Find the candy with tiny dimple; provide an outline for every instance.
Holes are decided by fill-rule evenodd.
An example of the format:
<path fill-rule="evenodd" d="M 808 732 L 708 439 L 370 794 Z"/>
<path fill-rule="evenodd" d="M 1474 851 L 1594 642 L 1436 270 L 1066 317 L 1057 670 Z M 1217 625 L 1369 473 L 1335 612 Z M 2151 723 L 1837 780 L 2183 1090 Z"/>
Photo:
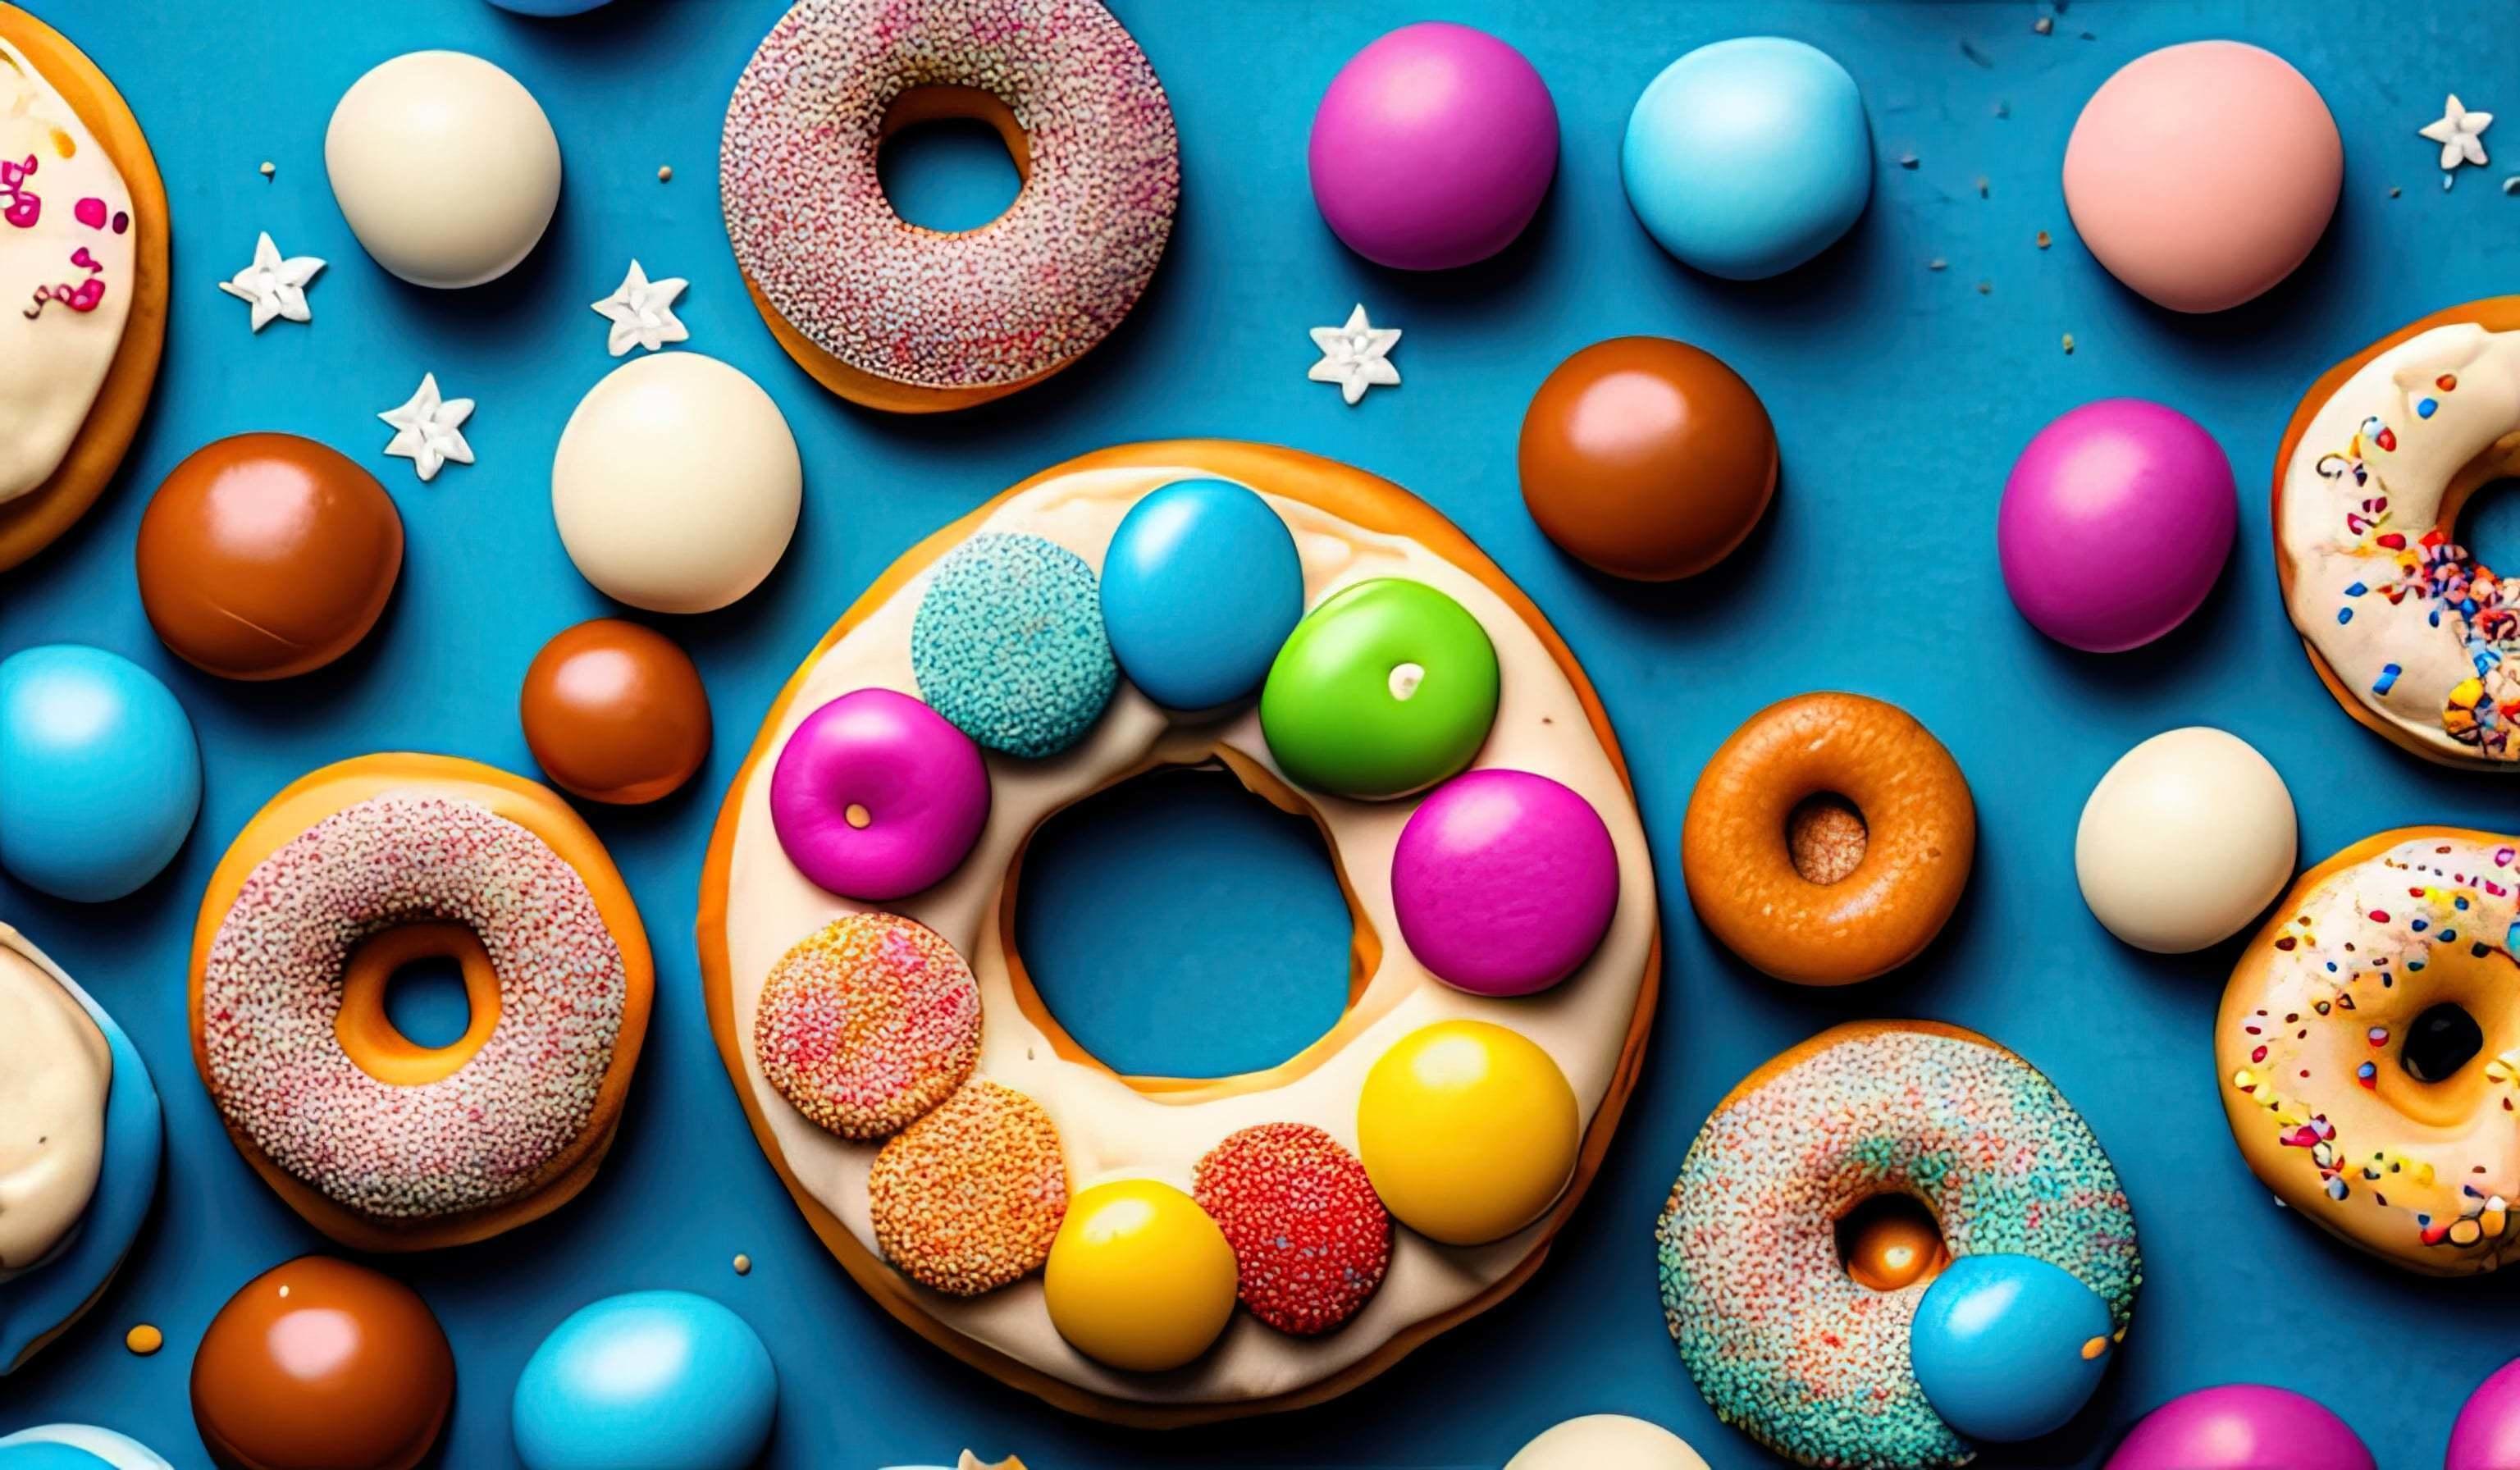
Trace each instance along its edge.
<path fill-rule="evenodd" d="M 1918 1382 L 1936 1412 L 1964 1437 L 2006 1444 L 2036 1438 L 2061 1428 L 2088 1402 L 2104 1372 L 2113 1329 L 2107 1303 L 2072 1273 L 2041 1258 L 2016 1254 L 1987 1254 L 1957 1257 L 1926 1288 L 1910 1325 L 1910 1358 Z"/>
<path fill-rule="evenodd" d="M 1459 601 L 1423 582 L 1381 577 L 1350 585 L 1328 598 L 1294 628 L 1271 668 L 1260 700 L 1261 725 L 1271 755 L 1291 781 L 1360 799 L 1387 799 L 1420 789 L 1461 772 L 1475 756 L 1495 717 L 1499 696 L 1499 662 L 1485 629 Z"/>
<path fill-rule="evenodd" d="M 535 1351 L 516 1383 L 511 1423 L 518 1456 L 530 1470 L 587 1470 L 635 1464 L 685 1470 L 740 1470 L 754 1463 L 769 1439 L 778 1400 L 778 1375 L 760 1336 L 739 1315 L 713 1300 L 684 1291 L 649 1290 L 606 1298 L 581 1309 L 560 1323 Z"/>
<path fill-rule="evenodd" d="M 927 888 L 953 871 L 972 849 L 989 816 L 991 788 L 984 761 L 973 741 L 925 703 L 894 690 L 873 688 L 852 690 L 819 707 L 796 728 L 774 767 L 769 803 L 782 849 L 809 879 L 832 893 L 869 902 L 887 902 Z"/>
<path fill-rule="evenodd" d="M 1557 984 L 1593 954 L 1612 918 L 1619 891 L 1617 857 L 1607 827 L 1589 802 L 1562 783 L 1533 773 L 1481 769 L 1455 778 L 1430 792 L 1404 827 L 1393 857 L 1393 900 L 1399 927 L 1411 953 L 1442 981 L 1477 995 L 1525 996 Z"/>
<path fill-rule="evenodd" d="M 1276 512 L 1251 489 L 1220 479 L 1192 479 L 1165 485 L 1143 498 L 1123 518 L 1106 549 L 1101 579 L 1101 606 L 1112 650 L 1123 673 L 1148 697 L 1172 709 L 1202 710 L 1241 698 L 1260 687 L 1279 648 L 1303 613 L 1303 570 L 1292 537 Z"/>
<path fill-rule="evenodd" d="M 2374 1456 L 2343 1420 L 2315 1400 L 2289 1390 L 2262 1385 L 2234 1384 L 2195 1391 L 2173 1400 L 2141 1420 L 2107 1460 L 2104 1470 L 2375 1470 Z"/>

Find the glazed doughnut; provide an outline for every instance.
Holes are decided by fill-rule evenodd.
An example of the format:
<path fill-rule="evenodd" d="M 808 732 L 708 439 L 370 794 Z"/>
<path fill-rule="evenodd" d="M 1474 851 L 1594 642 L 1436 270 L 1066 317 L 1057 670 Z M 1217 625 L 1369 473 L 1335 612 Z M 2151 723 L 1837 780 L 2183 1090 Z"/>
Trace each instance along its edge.
<path fill-rule="evenodd" d="M 1180 168 L 1175 121 L 1163 89 L 1139 46 L 1098 0 L 799 0 L 767 34 L 740 78 L 727 111 L 720 159 L 724 216 L 735 255 L 756 305 L 784 349 L 834 393 L 875 408 L 913 413 L 956 409 L 1011 393 L 1058 373 L 1102 341 L 1138 302 L 1164 253 L 1178 202 Z M 1000 132 L 1023 183 L 1003 215 L 973 230 L 941 234 L 901 220 L 884 195 L 876 166 L 882 142 L 904 126 L 950 116 L 984 120 Z"/>
<path fill-rule="evenodd" d="M 2478 488 L 2520 472 L 2520 295 L 2452 307 L 2401 330 L 2324 374 L 2296 408 L 2277 458 L 2272 518 L 2285 602 L 2316 671 L 2350 715 L 2390 739 L 2443 765 L 2503 769 L 2520 760 L 2520 597 L 2452 539 L 2460 510 Z"/>
<path fill-rule="evenodd" d="M 2227 1113 L 2243 1157 L 2258 1177 L 2300 1216 L 2395 1265 L 2447 1276 L 2496 1270 L 2512 1245 L 2510 1200 L 2520 1197 L 2520 1148 L 2511 1122 L 2520 1090 L 2520 995 L 2511 984 L 2520 885 L 2514 838 L 2459 828 L 2420 826 L 2383 832 L 2349 847 L 2303 874 L 2242 955 L 2223 995 L 2215 1049 Z"/>
<path fill-rule="evenodd" d="M 295 1211 L 340 1244 L 368 1252 L 428 1249 L 484 1239 L 551 1212 L 586 1185 L 610 1144 L 647 1025 L 653 962 L 635 905 L 598 838 L 560 797 L 534 783 L 469 760 L 384 753 L 326 766 L 285 788 L 244 828 L 212 875 L 197 924 L 191 965 L 190 1019 L 196 1063 L 240 1152 Z M 399 965 L 440 957 L 460 962 L 472 1017 L 464 1036 L 443 1047 L 423 1047 L 395 1030 L 383 1007 L 385 988 Z"/>
<path fill-rule="evenodd" d="M 911 550 L 845 614 L 784 690 L 727 796 L 703 874 L 698 932 L 711 1026 L 753 1129 L 809 1221 L 849 1272 L 892 1314 L 965 1360 L 1067 1408 L 1132 1424 L 1172 1425 L 1293 1407 L 1341 1394 L 1516 1288 L 1536 1267 L 1597 1168 L 1636 1075 L 1656 988 L 1658 940 L 1649 852 L 1613 735 L 1580 667 L 1530 602 L 1458 530 L 1397 486 L 1306 455 L 1217 440 L 1109 449 L 1036 475 Z M 1278 1068 L 1215 1081 L 1118 1077 L 1065 1034 L 1034 989 L 1013 944 L 1017 871 L 1028 835 L 1053 812 L 1157 766 L 1219 763 L 1258 795 L 1322 826 L 1356 924 L 1349 1008 L 1328 1035 Z M 1046 1294 L 1041 1266 L 1072 1248 L 1058 1226 L 1125 1196 L 1131 1219 L 1163 1219 L 1196 1262 L 1200 1311 L 1215 1306 L 1214 1250 L 1230 1247 L 1221 1337 L 1162 1374 L 1114 1367 L 1072 1345 L 1057 1313 L 1130 1270 L 1102 1259 Z M 1395 893 L 1414 882 L 1403 831 L 1457 788 L 1498 802 L 1514 842 L 1478 849 L 1461 829 L 1429 843 L 1456 879 L 1600 838 L 1607 861 L 1522 871 L 1529 897 L 1488 951 L 1527 953 L 1529 995 L 1445 983 L 1406 937 L 1443 899 L 1404 920 Z M 1098 606 L 1245 606 L 1274 619 L 1275 546 L 1287 543 L 1287 608 L 1236 700 L 1186 715 L 1166 711 L 1137 682 L 1246 641 L 1225 626 L 1189 648 L 1103 637 Z M 1178 559 L 1139 557 L 1139 509 L 1187 512 L 1166 534 Z M 1469 765 L 1547 778 L 1548 795 L 1452 778 Z M 1470 1086 L 1442 1091 L 1443 1061 L 1464 1058 Z M 806 823 L 816 805 L 849 820 Z"/>
<path fill-rule="evenodd" d="M 1749 1075 L 1719 1103 L 1690 1148 L 1656 1229 L 1664 1314 L 1684 1361 L 1717 1416 L 1799 1464 L 1892 1468 L 1960 1465 L 1976 1453 L 1933 1409 L 1910 1365 L 1908 1329 L 1933 1274 L 1925 1270 L 1885 1291 L 1861 1284 L 1840 1258 L 1839 1225 L 1857 1209 L 1881 1196 L 1906 1196 L 1925 1206 L 1951 1258 L 2000 1252 L 2043 1259 L 2070 1272 L 2105 1301 L 2116 1333 L 2124 1333 L 2141 1272 L 2129 1200 L 2092 1133 L 2051 1083 L 2023 1059 L 1980 1035 L 1934 1022 L 1859 1022 L 1838 1026 L 1786 1050 Z"/>
<path fill-rule="evenodd" d="M 1709 931 L 1749 963 L 1777 978 L 1807 985 L 1841 985 L 1874 977 L 1912 959 L 1940 931 L 1957 904 L 1970 869 L 1975 842 L 1974 809 L 1966 782 L 1950 754 L 1921 724 L 1897 707 L 1857 694 L 1822 692 L 1789 697 L 1752 716 L 1719 748 L 1700 774 L 1686 815 L 1682 845 L 1684 876 L 1692 905 Z"/>
<path fill-rule="evenodd" d="M 162 1129 L 158 1100 L 144 1061 L 126 1036 L 89 996 L 17 930 L 0 923 L 0 1376 L 21 1366 L 96 1302 L 125 1256 L 151 1204 L 158 1173 Z"/>
<path fill-rule="evenodd" d="M 25 11 L 0 0 L 0 572 L 22 562 L 67 530 L 100 496 L 137 429 L 158 366 L 166 315 L 168 216 L 164 188 L 137 120 L 109 80 L 78 48 Z"/>

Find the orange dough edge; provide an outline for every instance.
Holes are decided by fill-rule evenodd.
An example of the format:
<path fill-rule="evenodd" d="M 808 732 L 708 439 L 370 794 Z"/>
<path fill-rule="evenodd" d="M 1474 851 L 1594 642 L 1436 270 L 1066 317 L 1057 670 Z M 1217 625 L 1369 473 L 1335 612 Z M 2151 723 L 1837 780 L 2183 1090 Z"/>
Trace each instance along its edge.
<path fill-rule="evenodd" d="M 161 356 L 167 312 L 169 213 L 164 185 L 136 117 L 104 73 L 68 40 L 23 10 L 0 0 L 0 36 L 21 50 L 68 103 L 111 159 L 129 189 L 136 248 L 134 293 L 122 338 L 86 420 L 51 477 L 34 490 L 0 507 L 0 573 L 24 562 L 67 531 L 96 502 L 119 466 L 147 409 Z"/>
<path fill-rule="evenodd" d="M 612 1056 L 585 1130 L 529 1190 L 506 1203 L 462 1214 L 401 1225 L 378 1222 L 338 1204 L 276 1165 L 245 1134 L 228 1125 L 230 1137 L 246 1160 L 297 1214 L 332 1239 L 354 1250 L 392 1253 L 436 1249 L 485 1239 L 553 1212 L 586 1186 L 609 1148 L 639 1057 L 652 1001 L 653 959 L 635 904 L 600 839 L 562 799 L 539 784 L 469 759 L 390 752 L 358 757 L 316 770 L 282 790 L 242 829 L 209 879 L 196 927 L 188 984 L 188 1020 L 197 1069 L 215 1099 L 202 1040 L 202 978 L 209 948 L 248 876 L 266 857 L 327 816 L 390 790 L 421 789 L 477 804 L 525 827 L 551 846 L 581 877 L 621 953 L 626 979 L 624 1007 Z"/>
<path fill-rule="evenodd" d="M 1598 1169 L 1642 1068 L 1659 986 L 1659 924 L 1648 947 L 1639 1001 L 1608 1090 L 1583 1139 L 1574 1175 L 1543 1222 L 1537 1244 L 1511 1270 L 1470 1301 L 1405 1329 L 1341 1372 L 1289 1393 L 1230 1403 L 1152 1403 L 1109 1398 L 1040 1371 L 944 1325 L 922 1309 L 917 1288 L 867 1248 L 800 1184 L 744 1080 L 742 1044 L 733 1019 L 727 937 L 727 904 L 734 836 L 743 794 L 809 668 L 834 644 L 943 554 L 968 537 L 1003 502 L 1049 480 L 1079 471 L 1136 467 L 1173 467 L 1234 479 L 1305 503 L 1371 530 L 1410 537 L 1487 586 L 1530 627 L 1572 685 L 1599 742 L 1633 799 L 1633 784 L 1604 708 L 1572 652 L 1532 602 L 1468 538 L 1431 507 L 1388 480 L 1299 451 L 1218 440 L 1174 440 L 1113 447 L 1069 461 L 1022 481 L 913 547 L 880 575 L 825 636 L 775 699 L 724 800 L 703 869 L 697 925 L 702 982 L 711 1028 L 735 1091 L 761 1147 L 817 1234 L 857 1283 L 898 1321 L 968 1365 L 1072 1413 L 1140 1428 L 1172 1428 L 1297 1409 L 1338 1397 L 1378 1375 L 1418 1347 L 1505 1300 L 1536 1272 Z M 1025 1014 L 1038 1022 L 1049 1015 L 1009 945 L 1010 973 Z M 1237 1091 L 1274 1088 L 1307 1063 L 1301 1054 L 1280 1068 L 1227 1081 Z M 1370 975 L 1372 931 L 1360 924 L 1351 974 Z M 1283 794 L 1243 764 L 1235 772 L 1259 794 L 1283 806 Z M 1183 1082 L 1170 1091 L 1220 1087 L 1214 1082 Z"/>

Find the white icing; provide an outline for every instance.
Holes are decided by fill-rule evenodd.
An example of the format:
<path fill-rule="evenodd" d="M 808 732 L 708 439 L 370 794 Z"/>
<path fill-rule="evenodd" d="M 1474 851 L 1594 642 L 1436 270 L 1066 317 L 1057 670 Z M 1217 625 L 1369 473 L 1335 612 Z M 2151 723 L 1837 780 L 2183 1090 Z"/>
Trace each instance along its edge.
<path fill-rule="evenodd" d="M 0 505 L 23 496 L 44 484 L 61 465 L 103 386 L 121 339 L 136 288 L 135 242 L 141 223 L 129 218 L 130 195 L 115 166 L 69 105 L 18 48 L 0 38 Z M 81 200 L 99 200 L 105 224 L 94 228 L 79 219 Z M 117 234 L 111 222 L 119 215 L 127 226 Z"/>
<path fill-rule="evenodd" d="M 2470 322 L 2435 328 L 2384 352 L 2359 370 L 2316 412 L 2284 470 L 2275 515 L 2276 535 L 2294 569 L 2285 590 L 2292 619 L 2353 698 L 2433 753 L 2465 762 L 2520 760 L 2508 718 L 2494 713 L 2480 735 L 2459 711 L 2520 700 L 2520 588 L 2506 596 L 2499 581 L 2465 580 L 2460 597 L 2444 597 L 2446 571 L 2472 567 L 2452 546 L 2426 547 L 2452 494 L 2520 465 L 2520 333 L 2495 333 Z"/>
<path fill-rule="evenodd" d="M 612 357 L 622 357 L 636 345 L 654 352 L 667 343 L 688 340 L 690 333 L 671 308 L 689 285 L 684 277 L 650 281 L 638 259 L 633 259 L 621 285 L 608 297 L 591 304 L 591 309 L 608 321 L 608 351 Z"/>
<path fill-rule="evenodd" d="M 428 373 L 412 397 L 403 404 L 377 416 L 396 431 L 383 451 L 386 456 L 413 460 L 418 477 L 427 483 L 448 463 L 472 465 L 475 457 L 460 429 L 476 405 L 472 398 L 443 399 L 432 373 Z"/>
<path fill-rule="evenodd" d="M 1310 336 L 1324 356 L 1308 370 L 1308 379 L 1339 385 L 1345 404 L 1355 406 L 1371 386 L 1397 386 L 1402 379 L 1387 355 L 1403 334 L 1402 330 L 1373 328 L 1362 304 L 1358 303 L 1343 326 L 1311 328 Z"/>
<path fill-rule="evenodd" d="M 42 1263 L 73 1230 L 93 1196 L 104 1159 L 106 1105 L 112 1078 L 112 1054 L 105 1036 L 49 962 L 11 928 L 0 926 L 0 1281 Z"/>
<path fill-rule="evenodd" d="M 1357 1147 L 1356 1102 L 1366 1070 L 1398 1039 L 1435 1020 L 1472 1016 L 1512 1027 L 1547 1049 L 1566 1073 L 1588 1128 L 1609 1091 L 1639 1001 L 1656 922 L 1649 850 L 1633 801 L 1596 737 L 1576 691 L 1533 630 L 1486 585 L 1409 539 L 1368 531 L 1300 501 L 1267 496 L 1296 537 L 1310 606 L 1358 580 L 1400 575 L 1439 588 L 1474 614 L 1493 640 L 1502 669 L 1500 708 L 1477 764 L 1545 773 L 1586 796 L 1610 827 L 1622 884 L 1610 930 L 1593 958 L 1560 986 L 1533 998 L 1472 997 L 1436 982 L 1407 950 L 1394 914 L 1390 878 L 1393 849 L 1415 802 L 1354 802 L 1309 791 L 1341 869 L 1383 946 L 1383 959 L 1351 1012 L 1365 1027 L 1316 1068 L 1276 1088 L 1227 1096 L 1144 1094 L 1100 1069 L 1061 1058 L 1014 1002 L 997 913 L 1003 875 L 1024 838 L 1045 817 L 1156 758 L 1198 759 L 1220 744 L 1276 774 L 1252 710 L 1213 725 L 1178 727 L 1125 681 L 1102 718 L 1079 746 L 1045 762 L 989 756 L 994 804 L 972 856 L 943 884 L 894 908 L 937 929 L 970 960 L 981 985 L 986 1025 L 976 1073 L 1038 1099 L 1059 1128 L 1073 1193 L 1108 1179 L 1145 1176 L 1190 1188 L 1196 1160 L 1235 1130 L 1267 1122 L 1307 1122 Z M 1399 1227 L 1386 1282 L 1353 1322 L 1327 1337 L 1296 1340 L 1238 1312 L 1213 1352 L 1177 1373 L 1146 1377 L 1108 1369 L 1072 1350 L 1049 1323 L 1039 1274 L 969 1301 L 922 1291 L 918 1301 L 942 1323 L 1045 1373 L 1109 1398 L 1151 1403 L 1236 1403 L 1292 1392 L 1340 1372 L 1408 1328 L 1466 1304 L 1512 1270 L 1542 1242 L 1540 1225 L 1481 1247 L 1445 1247 Z M 866 1178 L 878 1147 L 841 1141 L 802 1117 L 765 1080 L 751 1046 L 759 988 L 795 939 L 861 908 L 815 887 L 783 855 L 768 812 L 770 755 L 742 790 L 731 856 L 727 925 L 734 1027 L 743 1043 L 745 1080 L 796 1179 L 875 1255 Z M 1058 477 L 1007 501 L 980 530 L 1043 536 L 1077 553 L 1099 571 L 1112 531 L 1137 499 L 1163 484 L 1211 472 L 1184 467 L 1099 469 Z M 774 746 L 825 701 L 863 687 L 917 693 L 907 646 L 912 617 L 933 574 L 919 574 L 811 665 L 783 716 Z"/>

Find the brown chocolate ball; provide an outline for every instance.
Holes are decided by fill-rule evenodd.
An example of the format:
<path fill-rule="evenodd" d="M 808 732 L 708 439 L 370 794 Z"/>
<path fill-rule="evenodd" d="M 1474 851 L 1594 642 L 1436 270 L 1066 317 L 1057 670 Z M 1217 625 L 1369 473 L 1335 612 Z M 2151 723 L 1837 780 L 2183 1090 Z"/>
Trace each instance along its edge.
<path fill-rule="evenodd" d="M 619 619 L 597 619 L 567 629 L 546 644 L 527 670 L 520 697 L 520 719 L 533 757 L 559 786 L 589 800 L 624 805 L 653 802 L 679 787 L 698 770 L 710 745 L 711 716 L 700 675 L 688 655 L 669 639 L 642 625 Z"/>
<path fill-rule="evenodd" d="M 1517 460 L 1526 506 L 1546 535 L 1567 554 L 1605 573 L 1639 581 L 1669 581 L 1697 574 L 1718 562 L 1744 540 L 1769 505 L 1778 473 L 1778 449 L 1773 425 L 1759 397 L 1735 372 L 1702 349 L 1663 337 L 1632 336 L 1601 341 L 1575 353 L 1550 375 L 1533 398 L 1522 427 Z"/>
<path fill-rule="evenodd" d="M 209 674 L 239 680 L 273 680 L 308 672 L 338 659 L 368 634 L 386 604 L 400 572 L 405 533 L 394 504 L 372 474 L 326 445 L 292 435 L 263 432 L 237 435 L 206 444 L 176 467 L 154 496 L 140 525 L 136 560 L 142 602 L 153 627 L 170 650 Z"/>
<path fill-rule="evenodd" d="M 409 1470 L 428 1455 L 449 1413 L 456 1377 L 450 1342 L 428 1306 L 409 1286 L 369 1269 L 328 1257 L 308 1256 L 273 1268 L 239 1291 L 212 1319 L 194 1359 L 190 1389 L 197 1427 L 214 1461 L 227 1470 Z"/>
<path fill-rule="evenodd" d="M 1858 1284 L 1876 1292 L 1896 1291 L 1939 1271 L 1949 1259 L 1937 1223 L 1922 1203 L 1904 1195 L 1883 1195 L 1865 1201 L 1839 1223 L 1840 1251 L 1847 1272 Z"/>

